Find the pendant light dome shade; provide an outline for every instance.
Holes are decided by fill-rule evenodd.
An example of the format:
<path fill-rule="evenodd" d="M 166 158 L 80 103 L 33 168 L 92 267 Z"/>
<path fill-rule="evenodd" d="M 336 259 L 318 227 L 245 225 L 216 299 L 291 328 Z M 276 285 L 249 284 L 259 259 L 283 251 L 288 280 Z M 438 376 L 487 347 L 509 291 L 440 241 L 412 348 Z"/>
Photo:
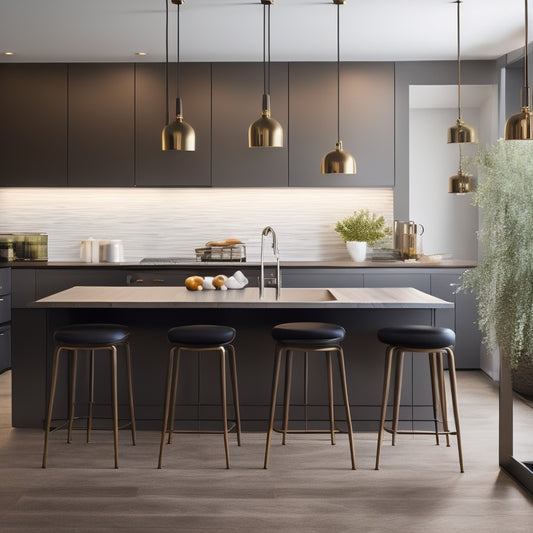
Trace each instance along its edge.
<path fill-rule="evenodd" d="M 531 94 L 528 79 L 528 0 L 525 0 L 525 35 L 524 58 L 524 85 L 521 90 L 521 112 L 513 115 L 509 117 L 505 125 L 505 129 L 504 136 L 505 140 L 533 140 L 533 117 L 530 105 L 531 99 Z"/>
<path fill-rule="evenodd" d="M 449 178 L 449 193 L 460 194 L 472 193 L 474 188 L 473 177 L 471 174 L 463 173 L 460 168 L 457 174 Z"/>
<path fill-rule="evenodd" d="M 195 131 L 188 123 L 183 121 L 183 116 L 177 113 L 176 119 L 165 126 L 162 132 L 162 151 L 170 150 L 195 151 Z"/>
<path fill-rule="evenodd" d="M 512 115 L 507 121 L 505 125 L 505 140 L 533 140 L 533 113 L 529 106 L 524 106 L 520 113 Z"/>
<path fill-rule="evenodd" d="M 248 135 L 249 147 L 283 147 L 283 130 L 281 125 L 276 119 L 272 118 L 269 103 L 265 103 L 265 101 L 269 100 L 269 95 L 264 95 L 263 100 L 263 110 L 260 118 L 251 124 L 249 128 Z"/>
<path fill-rule="evenodd" d="M 321 165 L 321 174 L 356 174 L 356 162 L 353 156 L 347 151 L 343 150 L 342 141 L 338 141 L 336 144 L 335 150 L 329 152 L 323 157 Z"/>
<path fill-rule="evenodd" d="M 461 117 L 461 67 L 460 44 L 461 29 L 460 22 L 460 5 L 463 0 L 456 0 L 457 8 L 457 57 L 458 99 L 458 117 L 455 124 L 448 129 L 447 142 L 450 143 L 478 143 L 477 135 L 473 127 L 466 124 Z"/>
<path fill-rule="evenodd" d="M 344 4 L 346 0 L 332 0 L 337 7 L 337 138 L 337 142 L 335 146 L 335 150 L 328 152 L 323 158 L 321 164 L 321 174 L 356 174 L 356 162 L 354 157 L 348 152 L 343 149 L 343 144 L 340 138 L 340 28 L 340 5 Z"/>
<path fill-rule="evenodd" d="M 270 96 L 270 8 L 274 0 L 261 0 L 263 7 L 263 83 L 264 81 L 262 104 L 262 110 L 260 118 L 250 125 L 248 131 L 248 146 L 251 148 L 279 148 L 283 147 L 283 130 L 281 125 L 278 121 L 271 117 Z"/>
<path fill-rule="evenodd" d="M 476 132 L 474 128 L 468 125 L 458 118 L 455 125 L 450 127 L 448 130 L 448 143 L 478 143 Z"/>
<path fill-rule="evenodd" d="M 176 39 L 177 45 L 177 62 L 176 66 L 177 84 L 176 111 L 176 119 L 170 123 L 168 99 L 169 90 L 168 71 L 168 5 L 169 0 L 166 0 L 166 50 L 165 73 L 165 89 L 166 111 L 166 124 L 162 131 L 162 150 L 165 151 L 175 150 L 180 151 L 195 151 L 195 131 L 188 123 L 183 120 L 182 101 L 180 95 L 180 8 L 184 0 L 171 0 L 173 4 L 177 4 L 177 35 Z"/>

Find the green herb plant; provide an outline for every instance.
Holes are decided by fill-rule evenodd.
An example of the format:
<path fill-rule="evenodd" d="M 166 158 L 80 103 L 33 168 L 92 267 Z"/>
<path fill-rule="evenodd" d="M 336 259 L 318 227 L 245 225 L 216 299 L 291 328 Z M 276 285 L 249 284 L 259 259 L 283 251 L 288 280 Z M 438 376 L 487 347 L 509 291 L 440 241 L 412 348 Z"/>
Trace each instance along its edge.
<path fill-rule="evenodd" d="M 482 227 L 478 234 L 478 239 L 482 246 L 482 256 L 477 267 L 464 273 L 462 279 L 462 286 L 474 291 L 477 299 L 479 324 L 485 344 L 491 351 L 499 347 L 501 355 L 507 359 L 513 369 L 525 363 L 533 364 L 533 143 L 525 141 L 500 141 L 491 148 L 481 149 L 471 161 L 477 166 L 479 183 L 473 198 L 473 205 L 480 207 L 482 214 Z"/>
<path fill-rule="evenodd" d="M 381 216 L 378 217 L 376 213 L 372 213 L 364 209 L 359 211 L 355 211 L 354 214 L 336 223 L 335 229 L 341 236 L 344 242 L 351 241 L 367 242 L 368 246 L 373 246 L 377 242 L 387 236 L 392 236 L 392 229 L 386 225 L 385 217 Z"/>

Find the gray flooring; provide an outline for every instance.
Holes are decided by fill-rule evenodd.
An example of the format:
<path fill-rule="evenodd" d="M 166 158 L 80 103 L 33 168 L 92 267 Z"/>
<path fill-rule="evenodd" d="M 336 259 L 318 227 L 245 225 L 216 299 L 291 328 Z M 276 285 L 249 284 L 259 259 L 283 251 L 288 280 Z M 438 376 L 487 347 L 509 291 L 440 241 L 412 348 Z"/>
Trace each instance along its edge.
<path fill-rule="evenodd" d="M 120 432 L 120 470 L 112 469 L 112 438 L 110 432 L 96 432 L 93 443 L 85 445 L 83 432 L 76 432 L 74 444 L 66 445 L 64 432 L 55 433 L 51 439 L 47 469 L 40 468 L 43 435 L 41 431 L 14 429 L 10 426 L 10 372 L 0 376 L 0 532 L 105 533 L 118 530 L 133 533 L 166 531 L 234 533 L 263 532 L 439 532 L 443 531 L 524 532 L 533 531 L 533 499 L 499 469 L 497 458 L 497 388 L 480 372 L 459 372 L 460 411 L 464 438 L 465 474 L 459 474 L 456 445 L 436 447 L 432 438 L 424 436 L 401 436 L 393 449 L 387 436 L 383 451 L 381 471 L 374 471 L 376 434 L 354 432 L 358 470 L 350 470 L 346 435 L 339 435 L 337 446 L 331 446 L 324 435 L 291 435 L 287 446 L 281 446 L 278 434 L 274 436 L 269 470 L 262 470 L 265 434 L 246 432 L 242 448 L 237 448 L 234 434 L 231 440 L 232 470 L 224 469 L 223 443 L 219 435 L 176 435 L 174 443 L 165 449 L 164 469 L 156 470 L 159 435 L 155 432 L 139 432 L 137 447 L 130 446 L 128 431 Z M 518 399 L 515 414 L 518 436 L 515 448 L 533 458 L 533 408 Z"/>

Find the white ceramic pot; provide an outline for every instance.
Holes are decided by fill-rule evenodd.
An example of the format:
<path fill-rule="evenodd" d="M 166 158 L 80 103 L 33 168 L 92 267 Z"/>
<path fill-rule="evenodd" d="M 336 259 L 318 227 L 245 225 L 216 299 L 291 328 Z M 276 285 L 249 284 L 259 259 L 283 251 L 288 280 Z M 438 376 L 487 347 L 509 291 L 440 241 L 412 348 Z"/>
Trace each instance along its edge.
<path fill-rule="evenodd" d="M 353 261 L 358 262 L 363 262 L 366 258 L 367 242 L 353 241 L 347 241 L 346 243 L 347 249 Z"/>

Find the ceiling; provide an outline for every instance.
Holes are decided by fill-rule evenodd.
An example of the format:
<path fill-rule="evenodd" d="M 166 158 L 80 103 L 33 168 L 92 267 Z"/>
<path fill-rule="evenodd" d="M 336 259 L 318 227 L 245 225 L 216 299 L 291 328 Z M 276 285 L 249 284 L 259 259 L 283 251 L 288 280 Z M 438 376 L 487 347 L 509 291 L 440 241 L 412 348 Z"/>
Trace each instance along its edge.
<path fill-rule="evenodd" d="M 164 61 L 165 43 L 165 0 L 0 0 L 0 62 L 59 62 L 96 61 L 101 62 Z M 349 61 L 418 60 L 450 60 L 456 58 L 456 5 L 448 0 L 349 0 L 340 7 L 341 59 Z M 181 61 L 260 61 L 262 57 L 262 9 L 260 0 L 186 0 L 181 9 Z M 275 0 L 271 10 L 272 37 L 271 52 L 272 61 L 331 61 L 336 59 L 336 7 L 331 0 Z M 524 45 L 524 0 L 464 0 L 461 10 L 462 35 L 461 52 L 464 59 L 486 59 L 497 58 Z M 170 4 L 171 60 L 175 57 L 175 5 Z M 146 57 L 135 56 L 136 51 L 148 52 Z M 15 51 L 15 56 L 4 56 L 4 51 Z"/>

